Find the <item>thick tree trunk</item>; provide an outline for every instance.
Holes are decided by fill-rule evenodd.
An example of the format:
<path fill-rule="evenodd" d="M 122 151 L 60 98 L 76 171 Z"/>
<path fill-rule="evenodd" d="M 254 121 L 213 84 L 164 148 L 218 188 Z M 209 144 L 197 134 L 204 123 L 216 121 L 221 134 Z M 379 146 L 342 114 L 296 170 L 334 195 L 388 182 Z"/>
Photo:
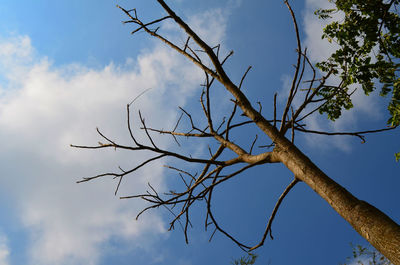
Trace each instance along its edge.
<path fill-rule="evenodd" d="M 293 172 L 297 178 L 304 182 L 331 205 L 345 220 L 349 222 L 356 231 L 367 240 L 380 252 L 391 261 L 394 265 L 400 265 L 400 226 L 385 214 L 373 206 L 364 201 L 358 199 L 344 188 L 330 178 L 323 172 L 306 156 L 290 142 L 287 139 L 286 142 L 276 147 L 274 151 L 289 170 Z"/>

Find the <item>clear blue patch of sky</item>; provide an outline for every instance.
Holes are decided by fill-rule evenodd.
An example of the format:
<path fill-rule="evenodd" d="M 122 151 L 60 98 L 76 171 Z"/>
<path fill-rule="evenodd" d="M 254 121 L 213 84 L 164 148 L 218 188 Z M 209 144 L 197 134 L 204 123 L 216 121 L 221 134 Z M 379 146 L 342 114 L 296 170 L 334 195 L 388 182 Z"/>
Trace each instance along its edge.
<path fill-rule="evenodd" d="M 0 32 L 3 38 L 13 34 L 30 36 L 33 45 L 40 55 L 46 56 L 56 65 L 60 65 L 79 62 L 92 67 L 104 65 L 111 62 L 122 63 L 129 57 L 136 58 L 138 51 L 150 44 L 146 38 L 135 39 L 129 33 L 131 29 L 120 22 L 127 19 L 116 6 L 118 4 L 124 7 L 132 5 L 132 1 L 96 1 L 92 0 L 86 1 L 73 0 L 69 1 L 52 1 L 48 0 L 28 1 L 10 1 L 6 0 L 1 3 Z M 145 17 L 152 15 L 157 6 L 151 1 L 140 1 L 134 4 L 140 12 L 139 14 Z M 156 15 L 161 11 L 159 7 Z"/>

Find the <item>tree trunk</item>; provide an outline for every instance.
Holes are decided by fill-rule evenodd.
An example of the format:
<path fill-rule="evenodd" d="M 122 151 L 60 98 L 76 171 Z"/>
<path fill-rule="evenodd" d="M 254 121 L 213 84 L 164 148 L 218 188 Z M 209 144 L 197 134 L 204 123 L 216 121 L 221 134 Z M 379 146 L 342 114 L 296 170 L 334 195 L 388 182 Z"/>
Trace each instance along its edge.
<path fill-rule="evenodd" d="M 400 226 L 385 214 L 373 206 L 366 202 L 358 199 L 344 188 L 330 178 L 323 172 L 305 155 L 294 145 L 287 140 L 275 148 L 274 152 L 279 156 L 282 162 L 289 170 L 293 172 L 298 179 L 304 182 L 331 205 L 344 219 L 350 223 L 353 228 L 373 246 L 395 265 L 400 265 Z"/>
<path fill-rule="evenodd" d="M 304 154 L 292 143 L 273 126 L 258 112 L 253 108 L 248 100 L 243 93 L 233 84 L 222 70 L 218 73 L 222 76 L 221 81 L 227 89 L 237 100 L 238 104 L 246 116 L 255 122 L 258 127 L 274 142 L 276 146 L 273 152 L 284 165 L 300 180 L 304 182 L 314 190 L 319 195 L 324 199 L 364 238 L 395 265 L 400 265 L 400 226 L 385 214 L 373 206 L 364 201 L 358 199 L 344 188 L 330 178 L 323 172 Z"/>

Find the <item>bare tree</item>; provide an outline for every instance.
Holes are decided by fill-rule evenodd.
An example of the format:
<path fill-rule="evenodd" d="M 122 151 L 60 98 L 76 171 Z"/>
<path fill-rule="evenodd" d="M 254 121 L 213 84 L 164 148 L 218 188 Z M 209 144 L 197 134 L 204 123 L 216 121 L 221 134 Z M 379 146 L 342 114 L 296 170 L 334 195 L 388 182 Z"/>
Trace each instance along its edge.
<path fill-rule="evenodd" d="M 147 137 L 147 143 L 139 142 L 132 126 L 131 104 L 127 104 L 127 130 L 132 140 L 132 145 L 122 145 L 97 130 L 106 143 L 93 146 L 72 145 L 73 147 L 93 149 L 123 149 L 138 152 L 145 151 L 153 153 L 153 157 L 130 169 L 83 178 L 80 182 L 85 182 L 108 176 L 114 177 L 117 181 L 116 194 L 123 178 L 156 160 L 170 158 L 202 166 L 198 173 L 192 173 L 182 168 L 167 166 L 180 177 L 185 187 L 183 190 L 160 193 L 149 184 L 149 189 L 146 193 L 123 197 L 121 199 L 140 198 L 149 202 L 149 206 L 141 211 L 137 217 L 147 210 L 165 206 L 174 216 L 169 224 L 172 230 L 178 221 L 183 227 L 186 240 L 188 242 L 188 229 L 191 225 L 190 210 L 195 203 L 202 201 L 206 203 L 206 214 L 205 227 L 209 227 L 223 234 L 229 238 L 244 250 L 251 251 L 263 245 L 268 235 L 272 238 L 271 225 L 284 198 L 298 182 L 304 182 L 331 205 L 356 231 L 395 264 L 400 264 L 400 226 L 375 207 L 355 197 L 343 187 L 330 178 L 320 169 L 294 144 L 296 132 L 329 135 L 347 135 L 357 137 L 364 141 L 366 134 L 382 132 L 396 127 L 364 131 L 348 132 L 338 132 L 316 131 L 307 129 L 307 118 L 319 111 L 335 96 L 350 97 L 352 92 L 347 89 L 343 83 L 333 84 L 329 81 L 331 76 L 335 74 L 333 69 L 324 73 L 317 70 L 307 56 L 307 50 L 302 47 L 296 17 L 289 3 L 285 2 L 292 17 L 297 43 L 297 60 L 289 92 L 282 113 L 278 113 L 276 94 L 273 100 L 273 116 L 269 119 L 263 116 L 260 102 L 255 108 L 241 89 L 247 74 L 251 67 L 247 68 L 238 84 L 234 83 L 224 70 L 224 64 L 234 52 L 221 56 L 220 45 L 210 46 L 162 0 L 156 0 L 168 15 L 149 22 L 141 21 L 135 9 L 129 10 L 119 7 L 129 19 L 123 23 L 130 23 L 136 26 L 132 33 L 143 31 L 164 43 L 172 49 L 184 56 L 204 72 L 205 80 L 200 98 L 200 102 L 207 125 L 204 129 L 187 110 L 180 108 L 181 116 L 171 130 L 149 127 L 139 110 L 139 120 L 142 131 Z M 212 208 L 213 192 L 215 187 L 255 166 L 270 163 L 283 163 L 293 174 L 293 179 L 279 197 L 259 242 L 253 245 L 249 245 L 235 238 L 217 222 Z M 156 134 L 166 135 L 174 138 L 179 146 L 179 138 L 193 139 L 200 138 L 213 141 L 217 148 L 209 148 L 209 157 L 193 157 L 160 148 L 155 139 Z M 212 113 L 212 86 L 218 82 L 232 95 L 232 109 L 221 122 L 217 122 Z M 233 140 L 234 130 L 254 125 L 271 140 L 270 145 L 256 148 L 257 135 L 249 148 Z M 173 42 L 159 31 L 160 22 L 170 20 L 177 24 L 187 35 L 186 43 L 178 44 Z M 191 129 L 183 131 L 179 129 L 185 119 Z M 295 98 L 302 99 L 301 104 L 296 107 L 292 104 Z M 322 92 L 328 88 L 336 92 L 327 96 Z M 303 80 L 306 72 L 313 74 L 311 80 Z"/>

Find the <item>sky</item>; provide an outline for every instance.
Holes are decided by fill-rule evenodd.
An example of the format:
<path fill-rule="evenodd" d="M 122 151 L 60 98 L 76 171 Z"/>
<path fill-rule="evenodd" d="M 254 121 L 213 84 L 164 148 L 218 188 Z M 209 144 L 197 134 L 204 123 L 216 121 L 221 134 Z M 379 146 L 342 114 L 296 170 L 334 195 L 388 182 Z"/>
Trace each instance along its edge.
<path fill-rule="evenodd" d="M 208 242 L 212 231 L 204 231 L 204 204 L 196 205 L 192 211 L 193 228 L 189 232 L 189 244 L 185 243 L 184 235 L 179 228 L 168 232 L 171 215 L 162 208 L 147 212 L 135 221 L 135 216 L 145 205 L 141 200 L 120 200 L 119 196 L 146 192 L 148 182 L 158 190 L 168 191 L 181 184 L 179 178 L 162 166 L 175 161 L 158 161 L 125 178 L 117 195 L 113 196 L 117 183 L 109 177 L 77 185 L 80 178 L 138 165 L 150 155 L 110 150 L 80 150 L 71 148 L 70 144 L 95 145 L 102 140 L 96 132 L 97 127 L 106 135 L 121 142 L 130 142 L 126 124 L 126 105 L 146 90 L 133 104 L 134 112 L 140 110 L 147 122 L 161 128 L 172 128 L 179 117 L 178 105 L 196 113 L 204 74 L 184 58 L 144 33 L 131 35 L 132 26 L 120 23 L 126 19 L 116 5 L 137 9 L 139 17 L 146 21 L 166 15 L 155 1 L 98 1 L 2 0 L 0 9 L 0 265 L 96 265 L 175 264 L 180 265 L 227 264 L 245 254 L 230 240 L 218 233 Z M 272 118 L 273 94 L 277 91 L 279 104 L 284 99 L 296 59 L 296 42 L 289 12 L 282 1 L 196 0 L 170 0 L 171 7 L 210 44 L 221 44 L 221 53 L 236 52 L 226 65 L 226 70 L 234 82 L 238 82 L 249 65 L 253 67 L 244 84 L 244 91 L 252 103 L 262 102 L 265 116 Z M 350 243 L 368 245 L 328 204 L 304 184 L 300 182 L 282 204 L 272 228 L 274 240 L 268 240 L 263 247 L 254 252 L 259 256 L 257 264 L 289 265 L 296 264 L 341 264 L 351 255 Z M 358 138 L 319 137 L 299 135 L 296 143 L 323 171 L 359 198 L 372 204 L 400 223 L 399 201 L 400 165 L 394 161 L 394 153 L 400 150 L 398 130 L 378 135 L 369 135 L 363 145 Z M 218 220 L 237 237 L 253 245 L 260 237 L 277 199 L 293 175 L 281 165 L 263 165 L 233 179 L 216 190 L 213 204 Z M 355 108 L 333 123 L 318 115 L 309 120 L 309 128 L 333 130 L 364 130 L 384 127 L 387 119 L 386 100 L 374 96 L 366 97 L 357 92 L 354 97 Z M 303 47 L 308 46 L 310 59 L 314 62 L 324 59 L 335 48 L 320 39 L 322 25 L 313 14 L 315 9 L 328 3 L 316 0 L 304 0 L 292 4 L 300 25 Z M 230 103 L 230 97 L 217 87 L 215 94 L 217 115 L 223 116 Z M 187 38 L 171 23 L 164 23 L 160 30 L 182 46 Z M 207 142 L 185 143 L 180 152 L 202 156 L 207 149 Z M 157 144 L 165 148 L 177 148 L 172 137 L 156 136 Z M 248 131 L 238 136 L 238 141 L 251 142 L 248 137 L 253 131 Z M 145 141 L 145 136 L 138 133 L 138 139 Z M 182 165 L 194 171 L 193 165 Z"/>

